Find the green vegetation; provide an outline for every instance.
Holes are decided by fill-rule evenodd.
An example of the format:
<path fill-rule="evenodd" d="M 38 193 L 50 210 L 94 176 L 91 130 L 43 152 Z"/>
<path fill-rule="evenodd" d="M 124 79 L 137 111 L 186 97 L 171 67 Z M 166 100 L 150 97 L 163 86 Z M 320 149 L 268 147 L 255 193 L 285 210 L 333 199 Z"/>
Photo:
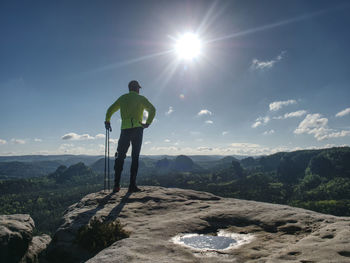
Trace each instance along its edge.
<path fill-rule="evenodd" d="M 168 187 L 178 187 L 210 192 L 220 196 L 291 205 L 316 211 L 341 216 L 350 216 L 350 147 L 344 147 L 320 150 L 306 150 L 287 153 L 280 153 L 255 159 L 250 157 L 239 161 L 233 159 L 229 168 L 223 165 L 203 171 L 182 173 L 156 174 L 140 177 L 139 182 L 146 185 L 158 185 Z"/>
<path fill-rule="evenodd" d="M 0 214 L 7 214 L 26 213 L 31 215 L 35 222 L 37 233 L 44 233 L 53 234 L 60 225 L 62 216 L 65 210 L 71 205 L 79 201 L 84 196 L 89 193 L 98 191 L 102 189 L 102 185 L 103 177 L 94 173 L 91 169 L 87 167 L 81 162 L 68 168 L 61 166 L 53 173 L 47 176 L 27 179 L 5 180 L 0 182 Z"/>
<path fill-rule="evenodd" d="M 104 222 L 100 221 L 96 218 L 94 218 L 90 221 L 89 225 L 85 225 L 81 227 L 78 231 L 77 236 L 75 242 L 90 252 L 94 253 L 94 254 L 109 246 L 115 242 L 124 238 L 130 237 L 128 236 L 131 234 L 124 230 L 119 220 L 109 221 Z"/>
<path fill-rule="evenodd" d="M 210 192 L 220 196 L 252 200 L 289 205 L 340 216 L 350 216 L 350 147 L 344 147 L 320 150 L 308 150 L 285 153 L 279 153 L 254 159 L 250 157 L 239 161 L 232 157 L 226 157 L 217 161 L 208 162 L 205 169 L 184 156 L 174 159 L 147 160 L 147 165 L 141 164 L 138 179 L 138 185 L 148 185 L 184 188 Z M 35 221 L 37 232 L 53 234 L 60 224 L 61 217 L 66 209 L 71 205 L 79 201 L 86 194 L 103 190 L 103 176 L 100 171 L 103 167 L 104 162 L 100 159 L 89 168 L 82 163 L 75 164 L 69 167 L 59 166 L 56 171 L 46 176 L 24 179 L 0 180 L 0 214 L 29 213 Z M 124 175 L 122 179 L 122 186 L 128 186 L 130 176 Z M 94 172 L 94 166 L 96 169 L 99 173 Z M 124 170 L 128 172 L 128 165 Z"/>

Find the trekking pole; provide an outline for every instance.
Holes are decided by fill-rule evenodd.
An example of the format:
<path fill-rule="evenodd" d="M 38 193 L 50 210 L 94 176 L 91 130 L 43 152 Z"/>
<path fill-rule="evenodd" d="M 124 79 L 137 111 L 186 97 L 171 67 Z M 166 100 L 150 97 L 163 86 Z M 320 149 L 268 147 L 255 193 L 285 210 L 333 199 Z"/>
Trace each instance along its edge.
<path fill-rule="evenodd" d="M 108 129 L 106 129 L 105 144 L 105 158 L 104 173 L 104 192 L 106 189 L 106 180 L 107 172 L 106 174 L 107 164 L 107 133 Z"/>
<path fill-rule="evenodd" d="M 109 153 L 110 149 L 109 134 L 109 128 L 107 133 L 108 135 L 108 149 L 107 147 L 108 151 L 108 159 L 107 163 L 108 171 L 108 192 L 110 189 L 110 162 Z"/>

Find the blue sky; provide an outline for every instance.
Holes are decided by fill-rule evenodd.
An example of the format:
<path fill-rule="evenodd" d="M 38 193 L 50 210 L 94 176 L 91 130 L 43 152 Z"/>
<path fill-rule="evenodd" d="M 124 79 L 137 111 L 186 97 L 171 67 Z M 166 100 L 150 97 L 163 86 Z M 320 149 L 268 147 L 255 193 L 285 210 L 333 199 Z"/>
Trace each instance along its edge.
<path fill-rule="evenodd" d="M 134 78 L 144 87 L 141 91 L 155 106 L 157 110 L 155 122 L 144 133 L 143 154 L 189 154 L 256 155 L 300 149 L 350 145 L 350 54 L 349 49 L 350 5 L 348 1 L 297 0 L 292 1 L 149 1 L 0 1 L 0 155 L 45 154 L 104 154 L 104 118 L 107 108 L 121 95 L 127 92 L 127 83 Z M 187 32 L 196 33 L 203 43 L 200 56 L 192 60 L 181 60 L 173 49 L 177 39 Z M 111 148 L 114 153 L 120 130 L 120 116 L 117 112 L 112 118 Z"/>

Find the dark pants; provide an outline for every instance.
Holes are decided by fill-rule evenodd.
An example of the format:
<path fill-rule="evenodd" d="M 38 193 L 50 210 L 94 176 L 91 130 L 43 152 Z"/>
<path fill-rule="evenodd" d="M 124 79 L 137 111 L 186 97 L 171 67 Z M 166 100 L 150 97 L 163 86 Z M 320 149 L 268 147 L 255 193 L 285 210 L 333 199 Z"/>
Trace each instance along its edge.
<path fill-rule="evenodd" d="M 115 169 L 115 186 L 120 186 L 120 179 L 123 168 L 124 160 L 126 156 L 131 141 L 132 149 L 132 154 L 131 152 L 132 159 L 130 171 L 130 187 L 136 186 L 136 178 L 138 170 L 139 156 L 142 144 L 143 132 L 143 127 L 136 127 L 138 128 L 123 129 L 121 130 L 120 137 L 118 143 L 117 151 L 115 154 L 116 159 L 115 160 L 114 171 Z"/>

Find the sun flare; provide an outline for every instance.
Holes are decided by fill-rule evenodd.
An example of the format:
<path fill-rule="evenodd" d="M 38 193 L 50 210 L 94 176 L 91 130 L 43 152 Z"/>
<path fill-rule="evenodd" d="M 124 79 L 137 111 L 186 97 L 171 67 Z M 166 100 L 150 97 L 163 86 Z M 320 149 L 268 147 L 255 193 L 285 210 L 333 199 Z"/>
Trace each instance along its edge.
<path fill-rule="evenodd" d="M 197 35 L 192 33 L 185 33 L 176 40 L 175 47 L 175 51 L 179 59 L 190 60 L 197 58 L 201 53 L 202 44 L 201 41 Z"/>

